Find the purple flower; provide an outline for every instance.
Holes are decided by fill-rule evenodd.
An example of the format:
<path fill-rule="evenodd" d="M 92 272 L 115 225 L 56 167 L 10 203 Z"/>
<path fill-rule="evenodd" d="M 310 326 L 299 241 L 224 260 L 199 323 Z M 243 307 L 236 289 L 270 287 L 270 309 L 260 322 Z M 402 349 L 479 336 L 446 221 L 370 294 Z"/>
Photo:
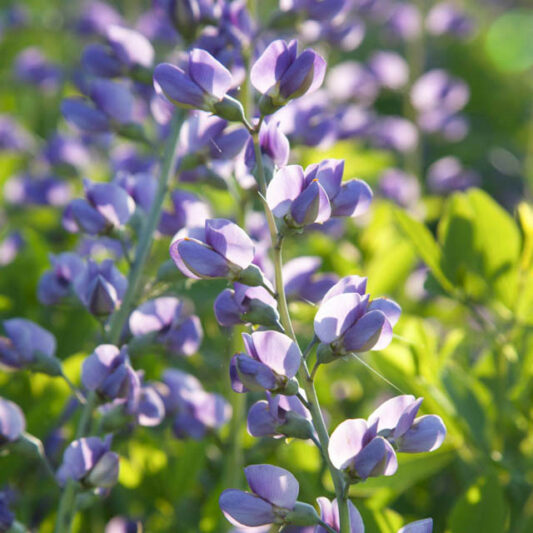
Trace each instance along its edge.
<path fill-rule="evenodd" d="M 18 405 L 4 398 L 0 397 L 0 448 L 4 445 L 18 440 L 25 430 L 26 423 L 23 412 Z"/>
<path fill-rule="evenodd" d="M 130 519 L 123 516 L 114 516 L 106 525 L 104 533 L 142 533 L 142 522 Z"/>
<path fill-rule="evenodd" d="M 195 279 L 225 277 L 237 280 L 241 274 L 251 263 L 254 257 L 254 245 L 250 238 L 239 226 L 226 219 L 210 219 L 205 222 L 205 229 L 195 228 L 178 232 L 170 247 L 170 254 L 176 265 L 185 276 Z"/>
<path fill-rule="evenodd" d="M 418 202 L 421 193 L 418 179 L 414 176 L 396 168 L 389 168 L 383 172 L 380 178 L 379 187 L 381 193 L 384 197 L 389 199 L 403 207 L 409 207 L 414 205 Z"/>
<path fill-rule="evenodd" d="M 242 127 L 228 127 L 228 121 L 201 111 L 191 113 L 180 132 L 179 153 L 180 157 L 179 166 L 180 170 L 188 170 L 207 162 L 233 159 L 243 148 L 249 137 L 248 132 Z"/>
<path fill-rule="evenodd" d="M 98 43 L 91 43 L 84 48 L 81 58 L 81 63 L 85 71 L 94 76 L 106 78 L 112 78 L 120 76 L 123 72 L 123 66 L 121 62 L 110 48 Z"/>
<path fill-rule="evenodd" d="M 346 0 L 280 0 L 280 9 L 283 11 L 293 11 L 303 14 L 307 20 L 308 19 L 327 22 L 329 20 L 335 17 L 346 5 Z"/>
<path fill-rule="evenodd" d="M 411 102 L 418 112 L 423 112 L 435 109 L 442 109 L 450 113 L 458 111 L 464 107 L 469 100 L 470 94 L 467 84 L 463 80 L 450 76 L 444 69 L 436 69 L 428 71 L 418 79 L 414 84 L 411 90 Z"/>
<path fill-rule="evenodd" d="M 459 7 L 448 2 L 440 2 L 433 6 L 430 10 L 426 18 L 426 27 L 430 34 L 438 36 L 448 34 L 460 38 L 468 38 L 474 32 L 475 26 L 473 20 L 462 11 Z"/>
<path fill-rule="evenodd" d="M 164 402 L 167 415 L 173 416 L 173 432 L 179 438 L 190 437 L 196 439 L 202 439 L 207 431 L 220 428 L 231 418 L 232 410 L 227 401 L 220 395 L 206 392 L 199 381 L 193 376 L 176 369 L 169 369 L 163 373 L 163 383 L 159 386 L 158 390 Z"/>
<path fill-rule="evenodd" d="M 315 317 L 314 325 L 315 333 L 324 344 L 329 344 L 333 354 L 344 354 L 351 351 L 358 352 L 384 349 L 392 341 L 392 329 L 400 317 L 401 308 L 394 301 L 383 298 L 378 298 L 371 301 L 366 293 L 366 279 L 355 276 L 350 276 L 342 279 L 326 293 Z"/>
<path fill-rule="evenodd" d="M 6 266 L 15 260 L 19 252 L 25 245 L 25 241 L 18 232 L 12 232 L 7 234 L 0 243 L 0 267 Z"/>
<path fill-rule="evenodd" d="M 289 165 L 277 171 L 268 186 L 266 196 L 267 202 L 274 215 L 278 218 L 283 219 L 287 227 L 298 228 L 314 223 L 322 223 L 329 219 L 331 212 L 331 207 L 328 196 L 318 179 L 305 174 L 301 166 L 297 165 Z"/>
<path fill-rule="evenodd" d="M 394 449 L 387 439 L 377 434 L 376 424 L 371 425 L 363 419 L 348 419 L 338 425 L 331 435 L 328 448 L 329 457 L 335 467 L 346 472 L 350 479 L 355 482 L 382 475 L 391 476 L 397 471 L 397 459 Z"/>
<path fill-rule="evenodd" d="M 114 183 L 93 183 L 85 180 L 84 185 L 86 198 L 73 200 L 68 206 L 64 216 L 64 222 L 69 231 L 77 231 L 81 230 L 91 235 L 106 233 L 123 226 L 128 222 L 135 209 L 135 202 L 123 188 Z"/>
<path fill-rule="evenodd" d="M 379 82 L 375 74 L 368 68 L 364 65 L 355 61 L 345 61 L 333 67 L 328 73 L 327 84 L 328 92 L 336 101 L 345 102 L 354 100 L 366 106 L 372 104 L 378 96 L 379 90 Z"/>
<path fill-rule="evenodd" d="M 301 351 L 294 341 L 287 336 L 277 331 L 256 331 L 250 335 L 243 332 L 243 338 L 247 354 L 240 353 L 233 356 L 230 366 L 230 376 L 232 383 L 232 387 L 235 392 L 244 392 L 248 390 L 265 390 L 291 395 L 297 393 L 297 383 L 293 379 L 299 369 L 301 358 Z"/>
<path fill-rule="evenodd" d="M 267 400 L 261 400 L 253 404 L 249 411 L 247 421 L 247 426 L 249 434 L 256 437 L 260 437 L 267 436 L 276 438 L 280 438 L 284 436 L 307 439 L 313 436 L 313 427 L 311 421 L 311 414 L 298 398 L 297 396 L 272 395 L 267 391 Z"/>
<path fill-rule="evenodd" d="M 189 356 L 195 354 L 202 340 L 203 333 L 200 321 L 197 316 L 190 316 L 186 311 L 182 302 L 175 297 L 160 297 L 144 303 L 130 315 L 129 326 L 132 335 L 137 336 L 155 334 L 158 342 L 163 343 L 172 354 Z"/>
<path fill-rule="evenodd" d="M 116 346 L 109 344 L 102 344 L 97 347 L 92 354 L 87 357 L 83 362 L 81 380 L 83 384 L 88 390 L 97 392 L 102 398 L 107 400 L 122 399 L 131 399 L 136 393 L 140 386 L 140 382 L 139 378 L 131 366 L 128 355 L 127 348 L 123 347 L 120 351 Z"/>
<path fill-rule="evenodd" d="M 268 327 L 273 327 L 277 329 L 281 329 L 281 325 L 279 321 L 279 315 L 276 308 L 278 303 L 264 287 L 251 287 L 238 283 L 234 283 L 234 290 L 226 289 L 219 294 L 214 303 L 214 310 L 217 321 L 222 326 L 229 327 L 245 323 L 259 324 Z"/>
<path fill-rule="evenodd" d="M 89 165 L 91 158 L 87 147 L 81 140 L 71 136 L 62 135 L 56 134 L 48 141 L 43 153 L 44 157 L 51 165 L 70 168 L 84 168 Z"/>
<path fill-rule="evenodd" d="M 138 206 L 146 212 L 148 212 L 151 206 L 157 190 L 157 179 L 152 173 L 131 173 L 121 172 L 115 177 L 114 182 L 126 191 L 133 199 L 136 205 Z"/>
<path fill-rule="evenodd" d="M 433 527 L 433 521 L 430 517 L 426 519 L 420 520 L 410 523 L 398 530 L 398 533 L 432 533 Z"/>
<path fill-rule="evenodd" d="M 176 190 L 171 193 L 171 198 L 173 211 L 163 211 L 158 228 L 163 235 L 174 235 L 181 229 L 188 227 L 198 226 L 205 223 L 211 216 L 211 209 L 205 202 L 192 193 L 182 190 Z"/>
<path fill-rule="evenodd" d="M 134 30 L 118 25 L 112 25 L 107 27 L 106 32 L 107 41 L 112 49 L 116 58 L 129 69 L 136 67 L 150 68 L 152 66 L 155 52 L 149 40 L 142 34 Z"/>
<path fill-rule="evenodd" d="M 297 41 L 293 40 L 288 43 L 282 40 L 276 40 L 271 43 L 253 65 L 250 73 L 252 85 L 262 94 L 260 105 L 261 112 L 265 115 L 271 114 L 292 99 L 311 93 L 318 89 L 324 80 L 326 68 L 326 61 L 312 49 L 305 49 L 301 54 L 297 55 Z"/>
<path fill-rule="evenodd" d="M 97 1 L 92 1 L 85 5 L 81 13 L 77 26 L 78 31 L 84 34 L 104 34 L 107 27 L 114 24 L 122 24 L 122 19 L 119 13 L 112 7 L 105 2 Z"/>
<path fill-rule="evenodd" d="M 9 506 L 10 502 L 10 494 L 6 491 L 2 491 L 0 494 L 0 531 L 9 531 L 15 519 L 14 513 L 10 510 Z"/>
<path fill-rule="evenodd" d="M 28 132 L 20 125 L 7 115 L 0 115 L 0 151 L 6 150 L 13 151 L 22 151 L 31 149 L 33 145 L 33 140 L 29 132 Z"/>
<path fill-rule="evenodd" d="M 294 509 L 299 491 L 299 485 L 295 477 L 287 470 L 271 465 L 250 465 L 244 469 L 248 484 L 252 492 L 246 492 L 234 489 L 228 489 L 222 492 L 219 501 L 220 507 L 225 516 L 234 526 L 257 526 L 276 523 L 283 524 L 288 513 Z"/>
<path fill-rule="evenodd" d="M 196 48 L 189 53 L 186 71 L 176 66 L 166 63 L 158 64 L 154 71 L 154 80 L 161 88 L 168 99 L 176 105 L 188 109 L 200 109 L 216 113 L 215 106 L 223 100 L 233 83 L 232 76 L 230 72 L 210 54 L 204 50 Z"/>
<path fill-rule="evenodd" d="M 24 368 L 32 365 L 45 358 L 54 359 L 56 350 L 56 341 L 54 336 L 48 331 L 29 320 L 21 318 L 12 318 L 3 322 L 6 337 L 0 337 L 0 364 L 14 368 Z"/>
<path fill-rule="evenodd" d="M 104 133 L 110 131 L 110 122 L 108 118 L 103 112 L 91 105 L 84 98 L 66 98 L 61 103 L 61 111 L 66 120 L 80 130 L 89 133 Z"/>
<path fill-rule="evenodd" d="M 308 302 L 315 303 L 319 302 L 331 287 L 337 283 L 338 277 L 333 274 L 316 274 L 323 260 L 318 257 L 302 256 L 287 262 L 283 267 L 283 277 L 285 285 L 285 291 L 287 299 L 300 299 Z"/>
<path fill-rule="evenodd" d="M 290 165 L 279 170 L 274 176 L 267 189 L 267 201 L 274 215 L 278 218 L 282 218 L 288 227 L 301 227 L 308 224 L 325 222 L 331 216 L 358 216 L 367 210 L 372 197 L 372 192 L 366 183 L 360 180 L 352 180 L 348 182 L 342 183 L 342 176 L 345 162 L 341 160 L 325 160 L 320 163 L 308 167 L 305 172 L 300 166 Z"/>
<path fill-rule="evenodd" d="M 15 76 L 21 81 L 35 86 L 46 91 L 55 90 L 60 83 L 61 75 L 60 69 L 47 61 L 39 49 L 32 47 L 24 50 L 15 58 Z"/>
<path fill-rule="evenodd" d="M 272 118 L 270 121 L 263 121 L 260 128 L 259 137 L 259 142 L 264 164 L 269 168 L 274 166 L 279 167 L 284 167 L 287 163 L 289 159 L 290 149 L 290 145 L 288 139 L 279 127 L 279 123 Z M 246 146 L 245 157 L 245 163 L 248 168 L 253 169 L 256 164 L 253 141 L 250 137 Z"/>
<path fill-rule="evenodd" d="M 37 205 L 64 206 L 71 199 L 72 193 L 71 185 L 65 181 L 57 178 L 51 175 L 37 176 L 26 174 L 10 178 L 4 185 L 4 196 L 7 201 L 16 205 Z"/>
<path fill-rule="evenodd" d="M 117 454 L 110 451 L 111 440 L 110 436 L 103 440 L 97 437 L 91 437 L 83 438 L 73 441 L 64 452 L 63 461 L 56 474 L 58 482 L 63 486 L 71 479 L 80 482 L 84 487 L 91 488 L 97 487 L 106 488 L 112 487 L 118 481 L 119 463 L 119 458 Z"/>
<path fill-rule="evenodd" d="M 392 4 L 388 12 L 385 23 L 386 29 L 402 39 L 408 41 L 415 39 L 419 36 L 422 29 L 422 18 L 419 10 L 417 6 L 406 2 L 398 2 Z"/>
<path fill-rule="evenodd" d="M 385 87 L 392 90 L 400 90 L 406 85 L 409 80 L 409 68 L 407 62 L 402 56 L 395 52 L 389 51 L 377 51 L 371 57 L 369 63 L 369 68 L 376 78 L 381 86 Z"/>
<path fill-rule="evenodd" d="M 108 259 L 99 264 L 90 259 L 87 268 L 74 282 L 74 288 L 77 295 L 81 301 L 88 309 L 93 314 L 97 316 L 106 316 L 113 312 L 120 304 L 127 288 L 127 280 L 115 266 L 112 260 Z"/>
<path fill-rule="evenodd" d="M 316 499 L 321 511 L 321 520 L 336 531 L 340 531 L 340 524 L 338 504 L 336 499 L 331 501 L 324 497 L 320 497 Z M 348 500 L 348 504 L 350 519 L 350 533 L 364 533 L 365 530 L 362 518 L 359 512 L 350 500 Z M 326 533 L 326 530 L 322 526 L 317 526 L 315 533 Z"/>
<path fill-rule="evenodd" d="M 40 278 L 37 293 L 39 301 L 45 305 L 54 305 L 71 293 L 74 281 L 79 275 L 83 274 L 86 268 L 86 264 L 80 256 L 74 253 L 66 252 L 56 256 L 52 255 L 50 257 L 52 268 L 44 273 Z"/>
<path fill-rule="evenodd" d="M 369 133 L 370 140 L 378 147 L 397 151 L 403 153 L 412 151 L 417 145 L 419 136 L 416 126 L 408 120 L 401 117 L 389 115 L 391 116 L 380 117 L 376 120 Z"/>
<path fill-rule="evenodd" d="M 462 191 L 479 184 L 480 178 L 476 171 L 464 168 L 460 161 L 456 157 L 448 156 L 435 161 L 428 169 L 427 174 L 427 181 L 429 189 L 433 192 L 439 194 L 445 194 L 454 191 Z"/>

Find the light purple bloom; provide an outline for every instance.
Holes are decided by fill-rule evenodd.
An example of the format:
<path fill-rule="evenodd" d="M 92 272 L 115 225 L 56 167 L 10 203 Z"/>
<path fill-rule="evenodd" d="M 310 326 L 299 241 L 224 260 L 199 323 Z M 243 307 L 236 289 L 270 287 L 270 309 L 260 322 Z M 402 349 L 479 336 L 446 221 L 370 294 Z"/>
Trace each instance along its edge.
<path fill-rule="evenodd" d="M 380 178 L 379 187 L 381 193 L 384 197 L 389 199 L 403 207 L 409 207 L 414 205 L 418 202 L 421 192 L 418 180 L 414 175 L 408 174 L 399 169 L 393 168 L 389 168 L 383 172 Z"/>
<path fill-rule="evenodd" d="M 107 40 L 113 51 L 117 59 L 128 68 L 132 68 L 138 66 L 146 68 L 151 68 L 153 61 L 155 52 L 149 40 L 142 34 L 134 30 L 118 25 L 111 25 L 106 28 L 106 34 Z"/>
<path fill-rule="evenodd" d="M 25 241 L 18 232 L 12 232 L 7 234 L 0 243 L 0 267 L 5 266 L 13 262 L 16 258 L 19 252 L 25 245 Z"/>
<path fill-rule="evenodd" d="M 415 39 L 420 35 L 422 28 L 422 19 L 421 14 L 417 6 L 406 2 L 396 2 L 390 5 L 385 23 L 386 29 L 402 39 L 407 41 Z"/>
<path fill-rule="evenodd" d="M 409 80 L 409 68 L 405 59 L 397 53 L 392 51 L 376 51 L 371 57 L 369 63 L 370 70 L 382 86 L 392 90 L 400 90 L 406 85 Z"/>
<path fill-rule="evenodd" d="M 73 286 L 74 280 L 86 270 L 86 265 L 82 258 L 77 254 L 69 252 L 65 252 L 56 256 L 52 255 L 50 257 L 52 268 L 44 273 L 40 278 L 38 288 L 37 294 L 39 301 L 45 305 L 54 305 L 71 293 Z"/>
<path fill-rule="evenodd" d="M 419 138 L 418 130 L 412 122 L 402 117 L 389 115 L 390 116 L 378 117 L 370 129 L 369 134 L 370 139 L 377 147 L 395 150 L 402 153 L 413 151 L 417 145 Z"/>
<path fill-rule="evenodd" d="M 121 303 L 127 288 L 127 280 L 115 266 L 112 260 L 108 259 L 99 264 L 89 259 L 87 269 L 79 276 L 74 281 L 74 289 L 81 302 L 87 307 L 89 311 L 97 316 L 103 316 L 108 315 L 114 311 Z"/>
<path fill-rule="evenodd" d="M 398 533 L 432 533 L 433 529 L 433 521 L 430 517 L 426 519 L 420 520 L 410 523 L 398 530 Z"/>
<path fill-rule="evenodd" d="M 13 151 L 22 151 L 31 149 L 33 146 L 33 140 L 29 132 L 25 130 L 22 126 L 15 121 L 8 115 L 0 115 L 0 151 L 6 150 Z"/>
<path fill-rule="evenodd" d="M 288 43 L 282 40 L 277 40 L 270 43 L 252 67 L 250 74 L 252 84 L 262 95 L 260 103 L 260 108 L 263 114 L 270 114 L 284 105 L 290 100 L 315 91 L 320 87 L 324 79 L 326 68 L 326 61 L 312 49 L 306 49 L 301 54 L 297 55 L 297 41 L 293 40 Z"/>
<path fill-rule="evenodd" d="M 275 327 L 280 330 L 279 315 L 276 308 L 277 303 L 274 297 L 263 287 L 251 287 L 238 283 L 234 283 L 234 290 L 226 289 L 219 294 L 214 303 L 214 310 L 217 321 L 222 326 L 231 327 L 239 324 L 248 323 L 259 324 L 268 327 Z"/>
<path fill-rule="evenodd" d="M 348 419 L 338 425 L 331 435 L 328 448 L 329 456 L 333 465 L 340 470 L 344 470 L 353 481 L 364 480 L 368 478 L 382 475 L 389 476 L 396 472 L 398 463 L 394 449 L 387 439 L 377 434 L 376 424 L 371 425 L 363 419 Z"/>
<path fill-rule="evenodd" d="M 205 222 L 205 229 L 199 228 L 180 231 L 175 237 L 170 247 L 170 254 L 176 265 L 184 275 L 193 279 L 227 277 L 238 279 L 242 271 L 249 267 L 254 257 L 254 245 L 250 238 L 240 227 L 228 220 L 222 219 L 210 219 Z"/>
<path fill-rule="evenodd" d="M 81 140 L 71 136 L 62 135 L 56 134 L 48 141 L 43 153 L 44 156 L 49 163 L 54 166 L 65 166 L 69 168 L 84 168 L 88 166 L 91 159 L 89 151 L 85 143 Z"/>
<path fill-rule="evenodd" d="M 211 209 L 205 202 L 192 193 L 182 190 L 176 190 L 171 193 L 171 198 L 173 211 L 163 211 L 158 228 L 161 233 L 165 235 L 174 235 L 180 230 L 187 227 L 198 226 L 205 224 L 206 220 L 211 217 Z"/>
<path fill-rule="evenodd" d="M 63 457 L 63 461 L 57 472 L 57 481 L 63 486 L 70 479 L 80 482 L 84 487 L 91 488 L 95 487 L 110 488 L 117 482 L 119 469 L 119 458 L 117 454 L 110 451 L 111 440 L 110 436 L 103 440 L 96 437 L 91 437 L 83 438 L 73 441 L 66 449 Z"/>
<path fill-rule="evenodd" d="M 283 267 L 283 276 L 286 296 L 289 300 L 298 299 L 313 303 L 317 303 L 322 299 L 329 289 L 337 283 L 338 277 L 333 274 L 317 274 L 323 260 L 318 257 L 302 256 L 287 262 Z"/>
<path fill-rule="evenodd" d="M 17 205 L 36 205 L 63 206 L 68 203 L 72 196 L 72 186 L 66 181 L 58 178 L 52 175 L 38 175 L 22 174 L 11 178 L 7 180 L 4 186 L 4 198 L 10 203 Z"/>
<path fill-rule="evenodd" d="M 0 448 L 4 445 L 18 440 L 24 431 L 26 424 L 23 412 L 18 405 L 4 398 L 0 397 Z"/>
<path fill-rule="evenodd" d="M 232 410 L 230 405 L 221 395 L 206 392 L 199 381 L 193 376 L 177 369 L 167 369 L 163 375 L 163 381 L 157 389 L 163 400 L 167 415 L 173 417 L 173 431 L 177 438 L 189 438 L 200 439 L 204 437 L 207 431 L 217 429 L 224 425 L 231 418 Z"/>
<path fill-rule="evenodd" d="M 262 122 L 259 134 L 259 141 L 263 162 L 269 169 L 274 166 L 279 167 L 284 167 L 287 163 L 289 159 L 290 149 L 289 141 L 281 129 L 278 122 L 274 119 Z M 245 163 L 248 168 L 253 169 L 256 164 L 253 141 L 250 137 L 246 146 L 245 157 Z"/>
<path fill-rule="evenodd" d="M 320 497 L 316 499 L 319 505 L 321 513 L 321 518 L 325 523 L 336 531 L 340 531 L 340 521 L 337 500 L 335 499 L 331 501 L 324 497 Z M 359 512 L 350 500 L 348 500 L 348 504 L 350 519 L 350 533 L 364 533 L 365 530 L 362 518 Z M 323 527 L 317 526 L 315 533 L 327 533 Z"/>
<path fill-rule="evenodd" d="M 411 101 L 414 107 L 420 112 L 428 111 L 437 108 L 444 109 L 449 113 L 458 111 L 464 107 L 468 101 L 470 96 L 470 92 L 468 86 L 463 80 L 453 77 L 442 69 L 436 69 L 428 71 L 418 79 L 414 84 L 411 90 Z"/>
<path fill-rule="evenodd" d="M 230 367 L 230 377 L 232 381 L 232 388 L 237 392 L 244 392 L 248 390 L 265 390 L 284 393 L 291 395 L 298 391 L 293 389 L 296 384 L 293 379 L 299 369 L 301 358 L 301 353 L 299 348 L 291 338 L 277 331 L 256 331 L 250 335 L 243 332 L 243 338 L 247 354 L 240 353 L 233 356 Z"/>
<path fill-rule="evenodd" d="M 436 161 L 428 168 L 427 175 L 427 181 L 429 189 L 433 192 L 439 194 L 444 194 L 456 191 L 462 191 L 479 184 L 480 178 L 476 171 L 464 168 L 461 162 L 455 156 L 446 156 Z"/>
<path fill-rule="evenodd" d="M 248 414 L 247 423 L 248 432 L 253 436 L 258 437 L 268 436 L 276 438 L 280 438 L 284 436 L 307 439 L 311 437 L 313 433 L 313 428 L 311 422 L 311 414 L 296 396 L 272 395 L 267 390 L 267 400 L 261 400 L 253 404 L 250 409 Z"/>
<path fill-rule="evenodd" d="M 124 226 L 129 220 L 135 209 L 135 203 L 132 197 L 121 187 L 114 183 L 95 183 L 85 180 L 84 185 L 86 198 L 73 200 L 69 205 L 64 216 L 64 221 L 67 225 L 67 229 L 77 231 L 81 230 L 91 235 L 106 233 L 114 229 Z"/>
<path fill-rule="evenodd" d="M 128 355 L 127 348 L 123 347 L 120 351 L 116 346 L 109 344 L 102 344 L 97 347 L 92 354 L 85 359 L 82 366 L 82 373 L 81 380 L 84 386 L 91 391 L 97 391 L 102 398 L 107 400 L 122 399 L 128 400 L 134 397 L 140 387 L 140 382 L 139 378 L 131 366 Z"/>
<path fill-rule="evenodd" d="M 219 503 L 222 511 L 226 517 L 235 526 L 257 526 L 275 523 L 283 523 L 285 517 L 295 506 L 299 490 L 299 485 L 295 477 L 288 471 L 275 466 L 265 464 L 263 465 L 252 465 L 245 468 L 245 475 L 252 493 L 234 489 L 227 489 L 220 496 Z"/>
<path fill-rule="evenodd" d="M 121 172 L 115 177 L 114 182 L 124 189 L 133 199 L 136 205 L 138 206 L 146 212 L 148 212 L 151 206 L 157 190 L 157 178 L 151 173 L 133 173 Z"/>
<path fill-rule="evenodd" d="M 426 27 L 431 34 L 438 36 L 448 34 L 460 38 L 467 38 L 472 35 L 475 29 L 475 25 L 472 19 L 463 11 L 457 6 L 449 2 L 440 2 L 433 6 L 428 13 L 426 19 Z"/>
<path fill-rule="evenodd" d="M 176 105 L 188 109 L 200 109 L 215 112 L 215 104 L 221 102 L 233 83 L 232 76 L 230 72 L 210 54 L 204 50 L 196 48 L 189 53 L 188 63 L 186 71 L 176 66 L 166 63 L 158 64 L 154 71 L 154 80 L 161 88 L 167 98 Z"/>
<path fill-rule="evenodd" d="M 97 1 L 92 1 L 85 5 L 83 9 L 77 24 L 77 30 L 84 34 L 104 34 L 107 27 L 114 24 L 122 24 L 122 19 L 119 13 L 111 6 L 104 2 L 95 0 Z"/>
<path fill-rule="evenodd" d="M 327 83 L 328 93 L 336 100 L 341 102 L 356 101 L 366 106 L 372 104 L 378 96 L 379 90 L 379 84 L 378 80 L 368 67 L 355 61 L 345 61 L 332 67 L 328 74 Z"/>
<path fill-rule="evenodd" d="M 40 89 L 47 91 L 56 89 L 59 85 L 61 78 L 61 72 L 59 68 L 52 64 L 46 59 L 38 48 L 30 47 L 19 53 L 15 60 L 15 76 L 21 81 L 34 85 Z"/>
<path fill-rule="evenodd" d="M 22 318 L 12 318 L 3 322 L 6 337 L 0 337 L 0 364 L 14 368 L 23 368 L 33 364 L 41 357 L 54 359 L 56 350 L 56 338 L 48 331 L 29 320 Z"/>
<path fill-rule="evenodd" d="M 355 276 L 350 276 L 342 279 L 326 293 L 315 317 L 314 325 L 315 333 L 324 344 L 329 344 L 334 353 L 342 354 L 353 351 L 358 352 L 384 349 L 392 341 L 392 329 L 400 317 L 401 308 L 394 301 L 383 298 L 378 298 L 371 301 L 366 293 L 366 279 Z"/>
<path fill-rule="evenodd" d="M 203 333 L 200 321 L 197 316 L 188 314 L 183 303 L 175 297 L 160 297 L 145 302 L 132 313 L 129 320 L 129 327 L 132 334 L 136 336 L 155 334 L 158 342 L 162 343 L 172 354 L 189 356 L 194 354 L 198 349 L 202 341 Z"/>
<path fill-rule="evenodd" d="M 105 529 L 104 533 L 142 533 L 142 522 L 130 519 L 123 516 L 115 516 L 107 523 Z"/>

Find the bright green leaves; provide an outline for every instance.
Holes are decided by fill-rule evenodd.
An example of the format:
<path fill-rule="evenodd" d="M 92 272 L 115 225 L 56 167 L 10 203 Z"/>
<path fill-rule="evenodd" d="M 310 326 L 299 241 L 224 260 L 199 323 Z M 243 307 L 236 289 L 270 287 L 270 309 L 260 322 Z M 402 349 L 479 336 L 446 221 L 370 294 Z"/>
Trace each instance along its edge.
<path fill-rule="evenodd" d="M 488 475 L 478 479 L 474 484 L 470 486 L 454 506 L 449 521 L 450 533 L 470 533 L 474 532 L 493 533 L 501 533 L 505 531 L 508 511 L 504 496 L 503 490 L 496 476 Z"/>
<path fill-rule="evenodd" d="M 511 216 L 489 196 L 481 190 L 472 189 L 465 193 L 457 193 L 449 198 L 437 230 L 438 242 L 425 226 L 405 213 L 398 210 L 396 214 L 402 230 L 415 247 L 418 253 L 430 269 L 434 277 L 443 289 L 453 296 L 458 289 L 461 295 L 475 301 L 485 302 L 495 300 L 510 308 L 516 300 L 518 285 L 518 271 L 522 245 L 522 238 L 518 227 Z"/>

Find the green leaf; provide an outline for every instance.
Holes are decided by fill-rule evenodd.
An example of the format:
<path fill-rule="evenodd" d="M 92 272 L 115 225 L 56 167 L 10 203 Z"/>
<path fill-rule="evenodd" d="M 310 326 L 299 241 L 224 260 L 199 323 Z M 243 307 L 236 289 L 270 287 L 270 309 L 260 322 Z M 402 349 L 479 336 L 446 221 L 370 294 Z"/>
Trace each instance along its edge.
<path fill-rule="evenodd" d="M 446 276 L 441 267 L 442 255 L 442 251 L 429 230 L 424 224 L 414 219 L 405 212 L 400 209 L 395 209 L 395 215 L 402 231 L 411 242 L 420 256 L 432 272 L 434 276 L 443 288 L 449 292 L 453 292 L 453 285 Z"/>
<path fill-rule="evenodd" d="M 457 502 L 452 510 L 449 521 L 450 533 L 470 533 L 474 532 L 493 533 L 500 533 L 505 531 L 508 509 L 503 490 L 496 476 L 490 474 L 480 478 L 473 484 L 467 490 Z"/>
<path fill-rule="evenodd" d="M 483 299 L 492 296 L 509 306 L 515 301 L 517 284 L 517 269 L 521 247 L 521 236 L 518 228 L 511 216 L 488 195 L 479 189 L 472 189 L 466 193 L 458 193 L 450 197 L 438 228 L 438 236 L 442 247 L 441 266 L 445 276 L 455 284 L 463 288 L 468 295 L 476 299 Z"/>

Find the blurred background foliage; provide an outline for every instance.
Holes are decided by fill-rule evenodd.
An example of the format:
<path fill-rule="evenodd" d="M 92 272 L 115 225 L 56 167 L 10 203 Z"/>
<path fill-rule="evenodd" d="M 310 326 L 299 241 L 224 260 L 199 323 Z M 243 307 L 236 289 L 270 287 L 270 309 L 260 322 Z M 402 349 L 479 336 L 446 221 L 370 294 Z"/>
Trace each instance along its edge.
<path fill-rule="evenodd" d="M 364 356 L 372 371 L 354 358 L 321 368 L 316 387 L 332 428 L 345 418 L 366 417 L 379 401 L 400 391 L 424 397 L 423 412 L 440 414 L 449 430 L 445 445 L 434 453 L 401 457 L 397 476 L 381 477 L 352 487 L 350 494 L 363 515 L 368 532 L 395 533 L 403 522 L 432 515 L 437 533 L 527 533 L 533 531 L 533 212 L 527 204 L 533 179 L 533 11 L 529 2 L 468 1 L 460 2 L 479 24 L 476 36 L 465 43 L 440 38 L 426 44 L 426 65 L 446 68 L 469 84 L 472 96 L 466 110 L 471 120 L 471 132 L 465 141 L 449 147 L 430 140 L 423 145 L 423 170 L 436 159 L 451 152 L 482 175 L 482 187 L 444 198 L 425 194 L 417 212 L 407 212 L 378 197 L 369 216 L 348 227 L 347 238 L 339 242 L 316 231 L 291 240 L 285 258 L 314 254 L 323 258 L 322 271 L 368 276 L 370 294 L 394 297 L 404 309 L 390 348 Z M 217 505 L 222 488 L 244 485 L 239 463 L 267 462 L 285 467 L 297 474 L 301 488 L 300 499 L 309 502 L 333 488 L 315 448 L 308 442 L 250 438 L 243 424 L 238 425 L 238 438 L 243 444 L 243 458 L 227 447 L 228 435 L 236 426 L 232 425 L 200 442 L 175 440 L 168 428 L 138 429 L 135 440 L 123 436 L 115 441 L 121 457 L 120 482 L 107 499 L 78 518 L 78 531 L 102 531 L 107 520 L 117 514 L 143 518 L 146 531 L 221 532 L 227 527 Z M 48 253 L 72 249 L 75 239 L 60 228 L 58 210 L 46 207 L 21 210 L 6 205 L 7 216 L 0 231 L 19 229 L 26 244 L 16 260 L 0 269 L 0 318 L 24 316 L 55 332 L 68 377 L 78 383 L 81 359 L 93 349 L 100 334 L 98 322 L 80 308 L 43 308 L 36 300 L 37 279 L 49 267 Z M 43 140 L 57 128 L 59 100 L 68 92 L 47 94 L 13 80 L 12 59 L 27 46 L 39 46 L 48 58 L 71 69 L 78 63 L 82 44 L 67 25 L 78 6 L 71 0 L 25 0 L 31 25 L 3 32 L 0 42 L 0 112 L 13 114 L 29 130 Z M 221 343 L 231 337 L 214 322 L 212 302 L 225 283 L 221 282 L 190 283 L 177 273 L 167 290 L 193 301 L 206 335 L 200 353 L 189 359 L 169 360 L 156 353 L 142 353 L 135 365 L 145 369 L 148 379 L 157 378 L 168 364 L 195 374 L 208 389 L 231 397 L 226 371 L 232 351 L 240 349 L 240 340 Z M 70 394 L 62 381 L 42 375 L 0 373 L 0 393 L 23 406 L 30 432 L 43 439 L 56 425 Z M 13 455 L 0 459 L 0 487 L 7 484 L 18 491 L 16 517 L 27 525 L 42 522 L 38 531 L 52 532 L 57 488 L 28 460 Z M 346 158 L 346 178 L 362 177 L 374 187 L 381 171 L 394 163 L 394 155 L 346 140 L 326 151 L 299 148 L 291 158 L 304 165 L 328 157 Z M 291 308 L 302 343 L 311 339 L 314 308 L 304 303 L 292 303 Z M 19 154 L 0 154 L 0 186 L 26 163 Z M 234 207 L 228 194 L 202 187 L 197 191 L 214 200 L 218 214 L 231 215 Z M 348 56 L 332 50 L 331 65 L 343 57 L 362 59 L 377 45 L 370 31 L 363 45 Z M 157 242 L 146 278 L 151 280 L 167 257 L 167 241 Z M 145 6 L 142 0 L 113 2 L 127 17 Z M 377 103 L 383 110 L 401 110 L 402 102 L 391 97 Z M 260 2 L 261 10 L 271 9 L 271 2 Z"/>

